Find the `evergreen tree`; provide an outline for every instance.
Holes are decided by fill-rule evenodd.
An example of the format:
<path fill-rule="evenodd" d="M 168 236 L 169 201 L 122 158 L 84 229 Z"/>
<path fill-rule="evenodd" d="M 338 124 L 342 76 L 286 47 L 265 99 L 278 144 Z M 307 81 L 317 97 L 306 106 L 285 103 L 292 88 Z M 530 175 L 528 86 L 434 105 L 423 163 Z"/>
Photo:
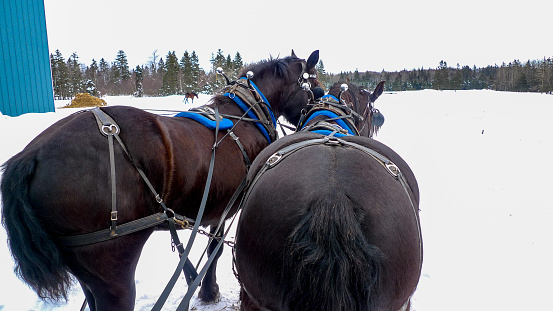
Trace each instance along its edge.
<path fill-rule="evenodd" d="M 67 66 L 69 74 L 69 85 L 68 89 L 70 97 L 74 97 L 77 93 L 83 92 L 84 88 L 84 83 L 81 68 L 78 59 L 79 57 L 75 51 L 69 58 L 67 62 Z"/>
<path fill-rule="evenodd" d="M 210 61 L 212 65 L 212 71 L 210 75 L 209 84 L 207 87 L 211 93 L 215 92 L 217 90 L 221 89 L 226 83 L 223 77 L 218 75 L 217 71 L 216 73 L 217 68 L 221 67 L 224 71 L 225 70 L 226 58 L 225 58 L 221 49 L 218 49 L 216 55 L 211 54 L 213 55 Z M 225 71 L 225 75 L 226 73 L 228 77 L 228 71 Z"/>
<path fill-rule="evenodd" d="M 240 53 L 238 52 L 237 52 L 232 62 L 234 72 L 235 72 L 237 75 L 239 71 L 240 71 L 244 64 Z"/>
<path fill-rule="evenodd" d="M 218 50 L 215 56 L 212 53 L 212 57 L 210 61 L 212 65 L 212 68 L 214 71 L 219 67 L 223 68 L 225 64 L 226 60 L 221 49 L 218 49 Z"/>
<path fill-rule="evenodd" d="M 229 79 L 232 81 L 236 80 L 236 71 L 235 71 L 233 62 L 231 58 L 230 54 L 228 54 L 224 62 L 223 69 Z"/>
<path fill-rule="evenodd" d="M 463 81 L 462 73 L 459 64 L 457 64 L 457 69 L 454 70 L 452 77 L 449 84 L 449 88 L 454 90 L 458 90 L 462 89 Z"/>
<path fill-rule="evenodd" d="M 94 60 L 96 59 L 92 59 L 92 62 L 90 66 L 86 68 L 85 73 L 85 78 L 92 81 L 95 85 L 97 85 L 98 79 L 98 69 L 99 71 L 98 63 Z"/>
<path fill-rule="evenodd" d="M 143 70 L 138 64 L 134 70 L 134 74 L 135 86 L 136 90 L 134 94 L 134 96 L 139 97 L 143 97 L 144 93 L 143 84 L 142 86 L 143 76 Z"/>
<path fill-rule="evenodd" d="M 190 90 L 197 93 L 201 91 L 202 88 L 201 83 L 202 73 L 204 77 L 206 75 L 200 67 L 199 63 L 199 59 L 195 51 L 192 51 L 192 54 L 190 55 L 191 77 L 190 86 Z"/>
<path fill-rule="evenodd" d="M 165 96 L 170 95 L 178 94 L 179 92 L 178 78 L 179 72 L 179 65 L 178 60 L 174 51 L 167 54 L 166 58 L 165 67 L 165 71 L 163 77 L 163 82 L 162 87 L 160 93 Z"/>
<path fill-rule="evenodd" d="M 100 93 L 103 94 L 107 94 L 109 93 L 108 84 L 110 80 L 110 66 L 108 62 L 103 58 L 101 58 L 99 63 L 99 67 L 98 80 L 97 87 Z"/>
<path fill-rule="evenodd" d="M 184 92 L 190 92 L 192 88 L 193 83 L 192 68 L 192 60 L 190 54 L 186 51 L 185 51 L 183 56 L 180 61 L 182 86 L 181 87 Z"/>
<path fill-rule="evenodd" d="M 123 80 L 129 80 L 131 76 L 128 63 L 126 54 L 123 50 L 119 50 L 117 54 L 116 59 L 114 63 L 114 67 L 117 67 L 120 75 L 120 79 Z"/>
<path fill-rule="evenodd" d="M 84 86 L 85 88 L 85 92 L 93 96 L 98 97 L 99 94 L 95 84 L 92 80 L 89 79 L 85 82 Z"/>
<path fill-rule="evenodd" d="M 59 50 L 55 50 L 55 54 L 51 54 L 50 57 L 52 76 L 53 88 L 54 94 L 57 98 L 61 99 L 65 99 L 69 98 L 69 94 L 68 90 L 69 84 L 69 75 L 67 65 L 64 58 Z"/>
<path fill-rule="evenodd" d="M 448 88 L 449 84 L 449 72 L 446 61 L 441 60 L 439 66 L 439 67 L 436 71 L 433 82 L 433 88 L 439 90 L 443 90 Z"/>
<path fill-rule="evenodd" d="M 316 67 L 317 72 L 317 76 L 319 81 L 324 87 L 328 89 L 332 85 L 329 85 L 328 79 L 326 73 L 324 65 L 322 58 L 318 63 Z"/>

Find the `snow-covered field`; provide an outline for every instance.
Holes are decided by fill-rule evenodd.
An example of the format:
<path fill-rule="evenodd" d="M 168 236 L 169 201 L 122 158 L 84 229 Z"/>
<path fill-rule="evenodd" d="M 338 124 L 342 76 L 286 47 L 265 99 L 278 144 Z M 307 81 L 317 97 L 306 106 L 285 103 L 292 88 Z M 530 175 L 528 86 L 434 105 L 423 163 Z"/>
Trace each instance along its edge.
<path fill-rule="evenodd" d="M 550 298 L 553 288 L 553 161 L 553 96 L 544 94 L 510 93 L 487 91 L 427 91 L 386 93 L 375 103 L 387 119 L 376 139 L 393 148 L 408 162 L 418 179 L 421 195 L 421 221 L 424 243 L 424 264 L 419 286 L 413 298 L 413 311 L 553 310 Z M 171 252 L 170 239 L 168 232 L 156 232 L 146 244 L 137 269 L 137 293 L 136 310 L 150 310 L 178 264 L 178 255 Z M 32 291 L 12 274 L 13 263 L 6 242 L 0 244 L 0 310 L 78 310 L 85 298 L 76 285 L 67 304 L 50 304 L 40 301 Z M 28 114 L 17 117 L 0 116 L 0 163 L 22 150 L 29 141 L 53 123 L 79 109 L 57 109 L 55 113 Z M 231 270 L 230 248 L 225 247 L 225 253 L 219 261 L 218 275 L 222 298 L 218 304 L 204 306 L 194 297 L 191 303 L 191 310 L 238 310 L 238 284 Z M 193 106 L 184 104 L 181 96 L 155 98 L 106 97 L 107 105 L 130 105 L 145 109 L 185 110 Z M 166 305 L 165 310 L 174 310 L 185 294 L 186 284 L 181 277 Z M 195 243 L 192 261 L 196 263 L 207 241 L 201 236 Z M 205 103 L 209 97 L 200 95 L 194 106 Z M 0 240 L 6 241 L 6 232 L 1 228 Z M 64 106 L 68 101 L 56 101 L 56 107 Z M 181 239 L 186 240 L 189 232 L 181 232 Z"/>

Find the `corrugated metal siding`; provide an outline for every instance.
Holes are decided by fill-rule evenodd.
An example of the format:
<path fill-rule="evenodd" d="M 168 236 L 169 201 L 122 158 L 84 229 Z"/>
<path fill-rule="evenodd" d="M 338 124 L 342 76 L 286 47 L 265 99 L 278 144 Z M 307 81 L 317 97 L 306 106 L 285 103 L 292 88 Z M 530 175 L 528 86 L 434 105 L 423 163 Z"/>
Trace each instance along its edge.
<path fill-rule="evenodd" d="M 0 0 L 0 110 L 4 115 L 15 116 L 31 112 L 50 112 L 55 110 L 54 104 L 46 25 L 44 5 L 43 0 Z"/>

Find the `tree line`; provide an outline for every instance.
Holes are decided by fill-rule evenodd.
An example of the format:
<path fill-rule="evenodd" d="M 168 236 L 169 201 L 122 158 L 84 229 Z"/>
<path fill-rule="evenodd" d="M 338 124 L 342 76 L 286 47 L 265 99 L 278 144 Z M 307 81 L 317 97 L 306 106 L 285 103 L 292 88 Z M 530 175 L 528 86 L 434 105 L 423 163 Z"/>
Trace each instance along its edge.
<path fill-rule="evenodd" d="M 450 67 L 443 59 L 436 69 L 417 69 L 392 72 L 367 72 L 342 72 L 338 74 L 326 74 L 321 60 L 318 67 L 320 80 L 327 86 L 339 81 L 344 81 L 348 79 L 355 84 L 367 86 L 372 89 L 382 80 L 386 81 L 386 91 L 401 91 L 431 89 L 442 90 L 460 90 L 487 89 L 499 91 L 553 93 L 553 58 L 543 58 L 545 59 L 522 62 L 515 60 L 507 64 L 489 66 L 481 68 L 465 66 Z"/>
<path fill-rule="evenodd" d="M 223 86 L 223 79 L 217 76 L 216 68 L 221 67 L 230 79 L 236 79 L 238 72 L 244 65 L 241 55 L 238 51 L 232 59 L 229 53 L 226 57 L 220 48 L 211 58 L 212 68 L 207 72 L 200 67 L 198 55 L 193 50 L 190 54 L 187 50 L 179 59 L 174 51 L 169 51 L 165 58 L 160 56 L 156 50 L 152 54 L 147 64 L 130 69 L 125 52 L 121 49 L 117 54 L 114 61 L 109 62 L 102 58 L 97 62 L 94 58 L 89 66 L 79 62 L 79 57 L 75 51 L 66 61 L 59 49 L 50 55 L 54 95 L 58 99 L 71 99 L 78 93 L 88 93 L 94 96 L 113 95 L 156 96 L 163 96 L 179 94 L 190 92 L 212 94 Z"/>
<path fill-rule="evenodd" d="M 158 54 L 157 50 L 153 52 L 147 64 L 130 69 L 125 52 L 121 49 L 111 63 L 102 58 L 97 62 L 94 58 L 89 65 L 80 64 L 78 55 L 74 52 L 66 61 L 58 49 L 50 56 L 54 94 L 57 99 L 71 99 L 78 93 L 89 93 L 94 96 L 111 95 L 160 96 L 183 94 L 190 92 L 212 94 L 224 86 L 224 79 L 218 76 L 216 68 L 221 67 L 230 80 L 236 79 L 238 72 L 244 65 L 241 55 L 238 51 L 234 57 L 219 50 L 210 58 L 211 68 L 207 71 L 200 67 L 198 55 L 194 52 L 186 52 L 179 58 L 174 51 L 170 51 L 163 57 Z M 386 80 L 386 91 L 400 91 L 430 89 L 445 90 L 457 90 L 488 89 L 500 91 L 531 92 L 553 93 L 553 58 L 524 62 L 516 60 L 509 63 L 481 68 L 465 66 L 450 67 L 442 60 L 437 68 L 405 70 L 392 72 L 355 71 L 351 72 L 329 73 L 325 71 L 323 60 L 317 65 L 319 79 L 327 89 L 336 82 L 348 80 L 356 84 L 372 89 L 382 80 Z"/>

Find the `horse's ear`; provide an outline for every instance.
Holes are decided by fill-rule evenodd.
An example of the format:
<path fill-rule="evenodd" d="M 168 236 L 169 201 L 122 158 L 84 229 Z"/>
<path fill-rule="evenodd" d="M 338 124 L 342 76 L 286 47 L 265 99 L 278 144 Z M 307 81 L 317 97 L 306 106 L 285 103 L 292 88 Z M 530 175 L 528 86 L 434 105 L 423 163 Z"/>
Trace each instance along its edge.
<path fill-rule="evenodd" d="M 319 61 L 319 50 L 314 50 L 316 51 L 312 52 L 307 61 L 307 67 L 308 69 L 312 69 L 315 68 L 315 67 Z"/>
<path fill-rule="evenodd" d="M 292 57 L 296 57 L 297 59 L 297 57 L 293 49 L 292 50 L 291 55 Z"/>
<path fill-rule="evenodd" d="M 384 87 L 385 81 L 381 81 L 376 87 L 372 94 L 370 95 L 373 102 L 384 92 Z"/>

